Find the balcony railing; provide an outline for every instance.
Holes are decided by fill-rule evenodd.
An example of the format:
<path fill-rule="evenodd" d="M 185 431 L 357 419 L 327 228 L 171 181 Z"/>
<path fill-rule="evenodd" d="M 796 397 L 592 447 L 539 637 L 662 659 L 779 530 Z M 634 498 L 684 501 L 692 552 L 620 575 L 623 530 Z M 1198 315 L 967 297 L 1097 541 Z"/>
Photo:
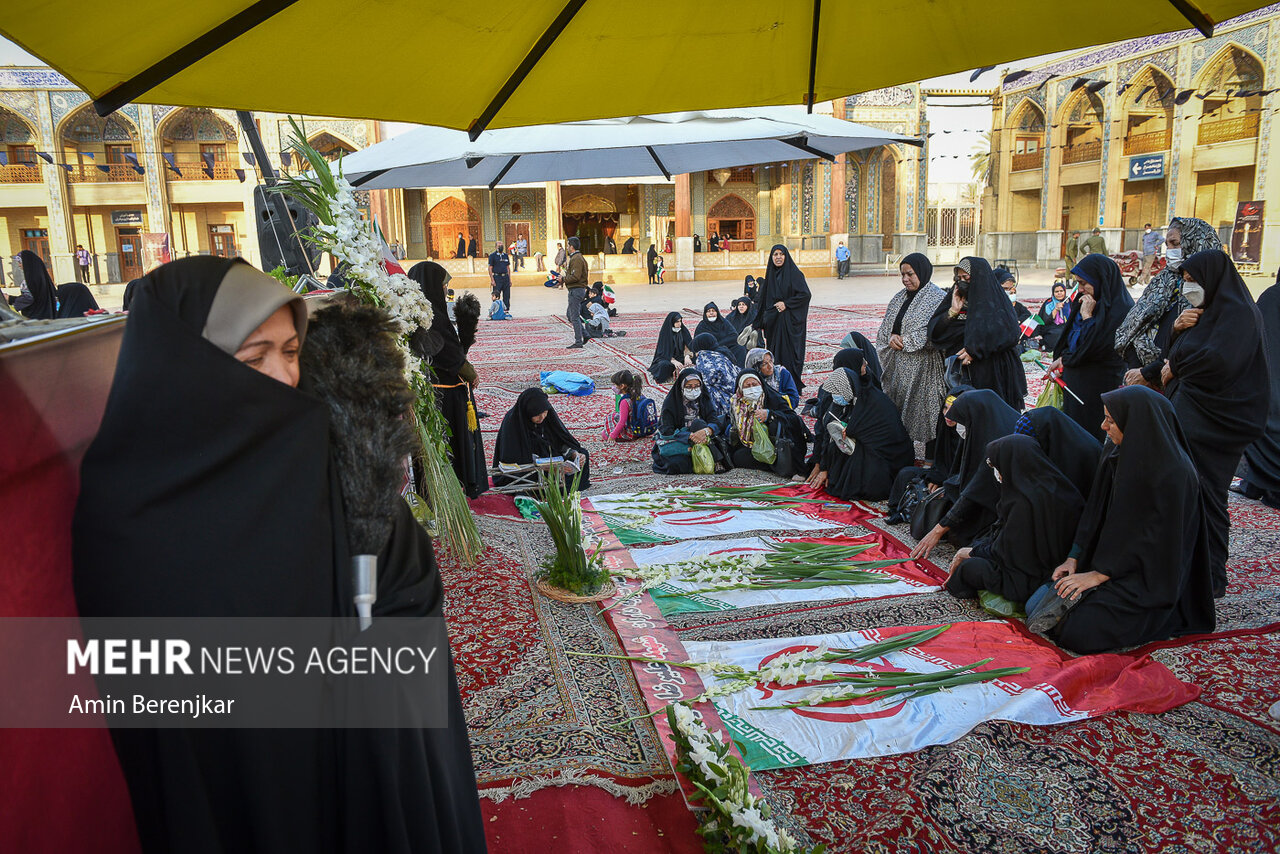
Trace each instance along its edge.
<path fill-rule="evenodd" d="M 1064 150 L 1063 159 L 1063 164 L 1072 164 L 1100 160 L 1102 145 L 1101 140 L 1066 146 Z"/>
<path fill-rule="evenodd" d="M 1167 130 L 1128 135 L 1124 141 L 1124 155 L 1135 155 L 1165 151 L 1169 149 L 1171 140 L 1171 130 Z"/>
<path fill-rule="evenodd" d="M 1238 118 L 1200 123 L 1197 144 L 1204 145 L 1259 137 L 1259 114 L 1250 114 Z"/>
<path fill-rule="evenodd" d="M 42 183 L 41 171 L 37 165 L 31 164 L 18 163 L 0 166 L 0 183 L 9 184 L 31 184 Z"/>
<path fill-rule="evenodd" d="M 68 180 L 72 183 L 136 182 L 142 182 L 145 177 L 136 171 L 131 164 L 102 164 L 107 166 L 107 171 L 100 170 L 96 165 L 88 164 L 72 164 L 72 168 L 68 174 Z"/>
<path fill-rule="evenodd" d="M 1015 154 L 1012 157 L 1012 171 L 1020 171 L 1037 170 L 1041 169 L 1043 165 L 1044 153 L 1043 149 L 1036 151 L 1027 153 Z"/>
<path fill-rule="evenodd" d="M 174 164 L 182 175 L 178 175 L 166 167 L 165 172 L 169 180 L 237 180 L 231 164 L 227 161 L 214 161 L 212 168 L 213 178 L 211 179 L 205 170 L 207 164 L 203 160 L 191 161 L 178 160 Z"/>

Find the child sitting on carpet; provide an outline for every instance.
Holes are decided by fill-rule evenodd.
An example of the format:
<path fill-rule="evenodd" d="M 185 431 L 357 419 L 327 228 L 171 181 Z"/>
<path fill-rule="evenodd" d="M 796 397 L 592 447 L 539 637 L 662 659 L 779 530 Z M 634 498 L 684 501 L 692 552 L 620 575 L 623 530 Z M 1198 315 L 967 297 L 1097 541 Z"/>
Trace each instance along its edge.
<path fill-rule="evenodd" d="M 651 435 L 656 431 L 658 418 L 654 401 L 643 396 L 641 375 L 628 370 L 620 370 L 610 377 L 615 391 L 615 410 L 606 416 L 604 430 L 602 438 L 617 442 L 629 441 Z"/>

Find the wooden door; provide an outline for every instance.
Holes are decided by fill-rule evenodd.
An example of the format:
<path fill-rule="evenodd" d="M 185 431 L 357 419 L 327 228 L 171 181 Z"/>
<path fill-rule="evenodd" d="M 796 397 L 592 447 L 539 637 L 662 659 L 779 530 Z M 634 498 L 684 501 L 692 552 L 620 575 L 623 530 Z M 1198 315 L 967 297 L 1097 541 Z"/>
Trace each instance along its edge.
<path fill-rule="evenodd" d="M 133 227 L 119 227 L 115 228 L 121 277 L 126 282 L 132 279 L 142 277 L 142 253 L 140 229 Z"/>
<path fill-rule="evenodd" d="M 504 246 L 509 248 L 515 245 L 522 235 L 529 247 L 528 253 L 532 255 L 532 243 L 530 239 L 531 229 L 531 223 L 526 221 L 511 221 L 503 223 L 503 234 Z"/>
<path fill-rule="evenodd" d="M 52 263 L 47 229 L 23 229 L 22 234 L 22 248 L 40 256 L 47 266 L 52 270 Z"/>
<path fill-rule="evenodd" d="M 235 236 L 235 226 L 230 224 L 213 224 L 209 226 L 210 250 L 212 255 L 225 258 L 233 258 L 238 257 L 238 253 Z"/>
<path fill-rule="evenodd" d="M 1064 209 L 1061 214 L 1061 227 L 1062 231 L 1059 257 L 1065 259 L 1067 255 L 1066 247 L 1069 236 L 1070 217 L 1069 210 Z"/>

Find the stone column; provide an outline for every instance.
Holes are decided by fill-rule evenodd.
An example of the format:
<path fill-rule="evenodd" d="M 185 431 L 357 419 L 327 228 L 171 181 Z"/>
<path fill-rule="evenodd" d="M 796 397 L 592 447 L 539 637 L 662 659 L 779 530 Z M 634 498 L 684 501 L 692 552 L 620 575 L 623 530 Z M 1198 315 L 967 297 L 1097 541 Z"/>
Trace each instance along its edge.
<path fill-rule="evenodd" d="M 1057 115 L 1059 105 L 1057 90 L 1065 84 L 1051 81 L 1046 88 L 1046 139 L 1048 150 L 1044 159 L 1041 199 L 1042 204 L 1040 228 L 1037 232 L 1037 266 L 1054 270 L 1061 262 L 1061 227 L 1062 187 L 1058 180 L 1061 168 L 1066 137 L 1065 125 L 1055 131 L 1053 126 L 1058 124 Z"/>
<path fill-rule="evenodd" d="M 52 263 L 51 276 L 55 282 L 78 281 L 73 252 L 72 234 L 74 230 L 64 170 L 59 166 L 41 161 L 48 197 L 49 231 L 49 247 Z M 56 160 L 60 159 L 61 147 L 55 138 L 48 90 L 35 93 L 38 113 L 38 130 L 40 141 L 40 149 L 50 154 Z"/>
<path fill-rule="evenodd" d="M 156 126 L 152 104 L 139 104 L 139 126 L 141 151 L 137 153 L 139 162 L 145 170 L 144 177 L 147 200 L 147 231 L 169 233 L 171 226 L 167 216 L 168 206 L 166 202 L 167 188 L 165 177 L 165 164 L 159 152 L 161 148 L 156 132 Z M 254 224 L 253 230 L 247 229 L 246 238 L 256 243 L 256 222 L 253 204 L 252 184 L 246 179 L 246 219 Z M 171 251 L 175 251 L 173 234 L 170 238 Z"/>
<path fill-rule="evenodd" d="M 675 252 L 675 280 L 680 281 L 694 281 L 694 265 L 692 217 L 691 180 L 688 173 L 675 175 L 675 239 L 673 245 Z"/>
<path fill-rule="evenodd" d="M 1101 91 L 1104 99 L 1103 147 L 1099 185 L 1099 223 L 1111 252 L 1120 251 L 1122 239 L 1123 181 L 1126 175 L 1123 154 L 1124 126 L 1125 118 L 1116 97 L 1117 86 L 1111 85 Z M 1113 64 L 1106 71 L 1108 80 L 1118 80 L 1118 68 Z"/>
<path fill-rule="evenodd" d="M 548 260 L 548 270 L 552 266 L 556 253 L 556 244 L 564 241 L 564 236 L 561 195 L 561 187 L 559 181 L 552 181 L 545 183 L 546 236 L 546 256 Z"/>

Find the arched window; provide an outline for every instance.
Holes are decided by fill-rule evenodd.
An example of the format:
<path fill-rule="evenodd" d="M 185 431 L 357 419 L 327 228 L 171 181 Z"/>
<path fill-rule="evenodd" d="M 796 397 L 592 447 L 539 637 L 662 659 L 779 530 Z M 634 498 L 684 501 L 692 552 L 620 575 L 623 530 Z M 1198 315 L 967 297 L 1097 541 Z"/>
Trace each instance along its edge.
<path fill-rule="evenodd" d="M 1259 135 L 1260 117 L 1265 87 L 1265 75 L 1262 66 L 1253 55 L 1234 45 L 1228 45 L 1217 57 L 1207 64 L 1199 79 L 1196 88 L 1204 95 L 1197 143 L 1201 145 L 1255 138 Z"/>
<path fill-rule="evenodd" d="M 1023 101 L 1012 124 L 1014 131 L 1011 171 L 1037 170 L 1043 166 L 1045 125 L 1044 114 L 1038 105 L 1028 98 Z"/>
<path fill-rule="evenodd" d="M 72 182 L 137 182 L 143 180 L 142 172 L 130 158 L 136 157 L 139 151 L 139 136 L 131 121 L 117 112 L 103 119 L 87 104 L 67 117 L 63 124 L 60 135 L 63 162 L 73 167 L 68 172 L 68 180 Z"/>

